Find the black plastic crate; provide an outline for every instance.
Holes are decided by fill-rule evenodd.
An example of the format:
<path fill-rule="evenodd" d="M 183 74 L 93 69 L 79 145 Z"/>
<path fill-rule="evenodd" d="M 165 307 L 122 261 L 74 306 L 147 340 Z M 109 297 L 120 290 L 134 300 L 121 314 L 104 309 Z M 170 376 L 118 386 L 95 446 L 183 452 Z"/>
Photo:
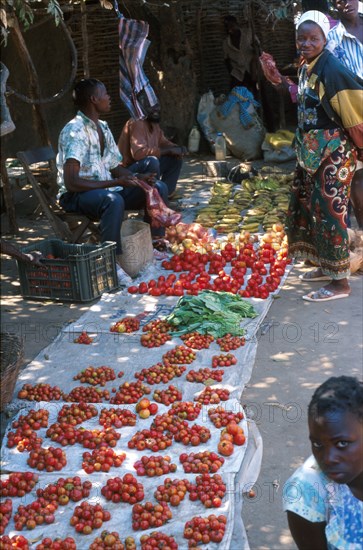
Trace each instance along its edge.
<path fill-rule="evenodd" d="M 26 253 L 37 251 L 41 252 L 44 259 L 40 260 L 45 269 L 40 269 L 35 265 L 22 262 L 18 262 L 18 268 L 22 295 L 27 298 L 83 302 L 91 301 L 104 293 L 118 288 L 115 258 L 116 244 L 108 242 L 99 245 L 77 244 L 69 244 L 57 239 L 49 239 L 39 243 L 34 244 L 21 249 Z"/>

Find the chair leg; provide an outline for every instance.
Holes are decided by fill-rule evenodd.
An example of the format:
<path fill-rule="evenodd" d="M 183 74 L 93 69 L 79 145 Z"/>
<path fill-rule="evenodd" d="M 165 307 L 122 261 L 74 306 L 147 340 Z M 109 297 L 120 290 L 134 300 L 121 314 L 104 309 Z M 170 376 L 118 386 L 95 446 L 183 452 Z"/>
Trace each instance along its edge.
<path fill-rule="evenodd" d="M 85 232 L 89 227 L 90 223 L 90 221 L 82 221 L 76 229 L 72 230 L 72 238 L 71 242 L 73 243 L 77 243 L 81 239 Z"/>

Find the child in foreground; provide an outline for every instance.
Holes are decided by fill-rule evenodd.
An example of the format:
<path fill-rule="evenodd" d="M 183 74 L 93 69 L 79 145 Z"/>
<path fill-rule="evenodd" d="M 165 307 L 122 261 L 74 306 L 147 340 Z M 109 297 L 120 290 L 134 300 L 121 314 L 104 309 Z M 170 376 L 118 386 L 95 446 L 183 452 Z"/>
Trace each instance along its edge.
<path fill-rule="evenodd" d="M 351 376 L 331 377 L 316 390 L 309 405 L 308 412 L 309 435 L 313 454 L 289 479 L 284 486 L 283 503 L 287 514 L 290 531 L 299 550 L 361 550 L 363 538 L 363 383 Z"/>

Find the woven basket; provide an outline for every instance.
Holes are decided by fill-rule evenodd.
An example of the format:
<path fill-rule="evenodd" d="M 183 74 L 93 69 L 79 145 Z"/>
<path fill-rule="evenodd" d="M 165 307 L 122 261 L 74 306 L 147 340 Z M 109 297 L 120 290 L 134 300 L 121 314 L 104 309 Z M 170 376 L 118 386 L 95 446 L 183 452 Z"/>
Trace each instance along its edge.
<path fill-rule="evenodd" d="M 9 333 L 0 333 L 1 343 L 0 355 L 1 359 L 0 370 L 1 377 L 0 388 L 0 410 L 3 410 L 7 404 L 11 401 L 15 385 L 23 357 L 23 341 L 19 336 Z"/>

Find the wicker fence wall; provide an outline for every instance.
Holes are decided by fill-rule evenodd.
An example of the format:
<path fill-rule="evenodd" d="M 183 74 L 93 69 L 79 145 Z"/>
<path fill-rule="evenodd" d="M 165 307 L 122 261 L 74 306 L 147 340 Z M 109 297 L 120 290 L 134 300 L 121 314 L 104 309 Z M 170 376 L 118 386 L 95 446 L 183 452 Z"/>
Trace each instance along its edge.
<path fill-rule="evenodd" d="M 233 0 L 169 0 L 170 7 L 166 7 L 163 0 L 144 3 L 140 0 L 119 0 L 119 7 L 126 17 L 149 21 L 151 43 L 144 66 L 147 75 L 161 99 L 164 126 L 171 126 L 177 129 L 179 138 L 184 142 L 194 120 L 200 96 L 210 89 L 217 95 L 228 92 L 229 76 L 223 60 L 222 45 L 224 37 L 223 15 L 234 14 L 239 21 L 253 26 L 264 50 L 273 54 L 280 68 L 291 62 L 295 56 L 294 33 L 291 12 L 287 13 L 288 19 L 276 18 L 273 11 L 286 4 L 288 0 Z M 81 12 L 81 5 L 65 3 L 65 20 L 74 40 L 78 53 L 78 78 L 84 77 L 84 42 L 82 34 L 82 16 L 87 28 L 89 75 L 105 82 L 111 96 L 112 109 L 107 118 L 116 140 L 129 115 L 119 98 L 118 49 L 118 18 L 115 11 L 102 8 L 98 0 L 89 0 L 85 5 L 85 17 Z M 54 29 L 54 22 L 47 23 L 23 34 L 31 46 L 34 63 L 38 70 L 42 91 L 45 96 L 60 88 L 58 81 L 66 82 L 69 77 L 69 49 L 64 42 L 64 37 L 58 38 L 59 29 Z M 15 119 L 17 129 L 6 142 L 5 149 L 13 155 L 20 148 L 29 148 L 29 143 L 38 144 L 38 137 L 29 123 L 31 119 L 31 108 L 11 96 L 10 107 Z M 73 113 L 71 94 L 69 93 L 61 100 L 45 108 L 52 141 L 56 145 L 60 130 Z M 26 91 L 26 83 L 18 81 L 24 71 L 16 62 L 16 53 L 10 41 L 5 62 L 10 69 L 11 77 L 9 83 L 17 89 Z M 278 118 L 279 102 L 275 90 L 267 85 L 266 90 L 272 113 Z"/>
<path fill-rule="evenodd" d="M 155 28 L 153 21 L 165 18 L 165 10 L 177 10 L 180 24 L 192 56 L 192 66 L 196 77 L 197 93 L 195 100 L 195 108 L 201 94 L 211 89 L 216 95 L 228 92 L 229 76 L 223 60 L 222 47 L 224 36 L 223 15 L 234 14 L 241 23 L 253 24 L 254 30 L 260 41 L 262 49 L 271 53 L 280 67 L 292 62 L 295 56 L 294 30 L 291 18 L 278 20 L 273 13 L 281 4 L 278 0 L 271 0 L 263 3 L 249 0 L 182 0 L 168 8 L 158 3 L 146 4 L 145 12 L 140 14 L 140 5 L 119 2 L 120 11 L 124 10 L 124 16 L 137 18 L 143 15 L 150 24 L 150 34 L 152 41 L 145 64 L 145 70 L 153 84 L 158 87 L 157 76 L 152 61 L 159 53 L 159 34 Z M 111 95 L 113 108 L 107 119 L 116 137 L 129 115 L 119 100 L 118 89 L 118 43 L 117 16 L 114 11 L 100 8 L 98 3 L 94 5 L 87 3 L 87 28 L 89 39 L 89 60 L 90 74 L 104 81 Z M 81 30 L 81 12 L 76 9 L 68 22 L 79 53 L 79 77 L 83 76 L 83 44 Z M 278 101 L 274 90 L 266 88 L 274 111 Z M 169 113 L 164 113 L 167 119 Z"/>
<path fill-rule="evenodd" d="M 98 4 L 87 7 L 86 14 L 88 42 L 88 55 L 89 73 L 91 77 L 101 80 L 105 85 L 111 97 L 111 112 L 107 115 L 107 119 L 116 139 L 118 136 L 123 124 L 128 119 L 128 112 L 122 103 L 119 97 L 119 84 L 118 61 L 119 52 L 118 41 L 118 17 L 114 11 L 102 9 Z M 78 53 L 78 69 L 77 78 L 84 78 L 84 65 L 83 58 L 84 52 L 82 34 L 81 21 L 82 15 L 80 9 L 76 7 L 67 24 L 71 31 Z"/>

